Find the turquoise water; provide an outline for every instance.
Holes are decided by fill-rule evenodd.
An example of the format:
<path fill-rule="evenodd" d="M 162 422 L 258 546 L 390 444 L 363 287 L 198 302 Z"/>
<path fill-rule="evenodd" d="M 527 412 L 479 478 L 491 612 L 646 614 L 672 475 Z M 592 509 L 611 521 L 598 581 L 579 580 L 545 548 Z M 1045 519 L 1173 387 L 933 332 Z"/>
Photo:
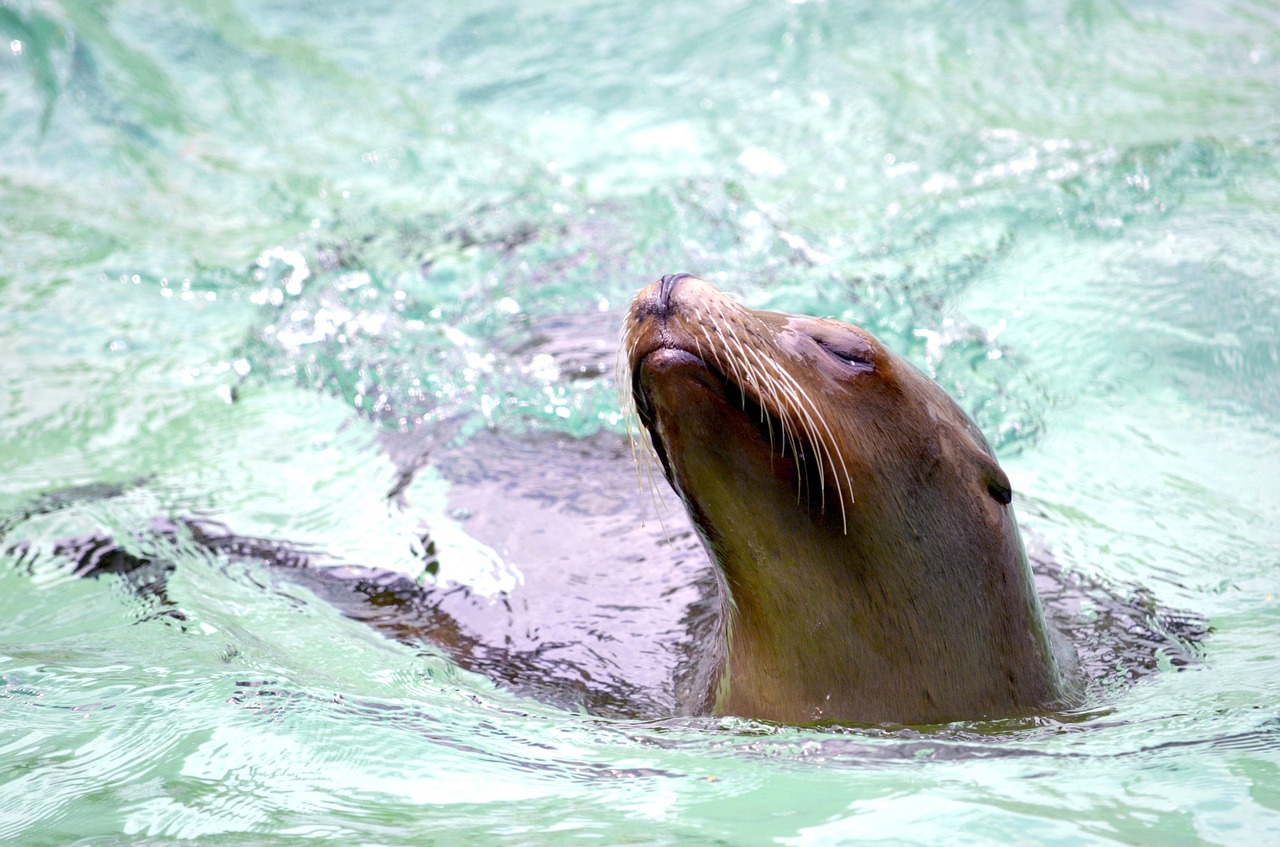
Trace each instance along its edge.
<path fill-rule="evenodd" d="M 0 557 L 0 839 L 6 843 L 780 843 L 1266 844 L 1280 834 L 1280 12 L 1267 3 L 714 3 L 326 4 L 322 3 L 0 3 L 0 521 L 8 530 Z M 864 325 L 937 376 L 992 436 L 1017 491 L 1020 520 L 1065 568 L 1203 616 L 1213 628 L 1199 664 L 1098 693 L 1078 719 L 1030 731 L 838 732 L 729 722 L 604 718 L 511 691 L 432 653 L 392 641 L 252 562 L 230 561 L 146 531 L 155 516 L 210 515 L 242 535 L 297 541 L 336 560 L 418 574 L 426 525 L 440 544 L 440 566 L 461 580 L 511 587 L 522 549 L 476 549 L 449 482 L 428 460 L 400 505 L 387 500 L 403 469 L 386 445 L 401 433 L 458 447 L 490 430 L 517 439 L 621 434 L 612 345 L 625 303 L 645 282 L 674 271 L 695 271 L 756 306 L 839 316 Z M 78 579 L 55 545 L 96 531 L 121 539 L 136 555 L 178 562 L 159 595 L 126 578 Z M 62 510 L 23 518 L 38 495 L 85 486 Z M 628 491 L 636 525 L 646 496 Z"/>

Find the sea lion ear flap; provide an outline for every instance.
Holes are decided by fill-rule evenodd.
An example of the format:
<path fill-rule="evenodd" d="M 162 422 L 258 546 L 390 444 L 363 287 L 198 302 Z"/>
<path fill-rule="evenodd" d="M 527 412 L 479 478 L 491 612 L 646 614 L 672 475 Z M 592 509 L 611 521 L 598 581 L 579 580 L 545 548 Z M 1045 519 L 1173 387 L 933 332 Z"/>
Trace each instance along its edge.
<path fill-rule="evenodd" d="M 997 502 L 1002 505 L 1010 505 L 1012 498 L 1012 489 L 1007 475 L 993 460 L 988 467 L 984 469 L 983 479 L 988 494 Z"/>
<path fill-rule="evenodd" d="M 999 504 L 1005 506 L 1012 502 L 1012 489 L 1009 479 L 998 463 L 988 441 L 973 421 L 965 415 L 966 429 L 977 450 L 975 461 L 979 468 L 982 482 L 989 496 Z"/>

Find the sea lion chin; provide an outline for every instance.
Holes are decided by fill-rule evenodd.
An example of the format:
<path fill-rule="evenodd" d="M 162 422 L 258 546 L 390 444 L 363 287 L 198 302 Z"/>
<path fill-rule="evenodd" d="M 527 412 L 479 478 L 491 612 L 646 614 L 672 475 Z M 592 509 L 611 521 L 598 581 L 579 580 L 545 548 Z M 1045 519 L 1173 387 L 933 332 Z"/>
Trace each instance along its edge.
<path fill-rule="evenodd" d="M 624 320 L 624 351 L 636 411 L 668 480 L 686 507 L 717 570 L 726 610 L 716 644 L 705 645 L 714 667 L 700 705 L 707 712 L 794 723 L 820 721 L 913 724 L 1032 715 L 1062 706 L 1071 687 L 1058 666 L 1011 505 L 1011 485 L 977 426 L 936 384 L 865 331 L 838 321 L 746 309 L 700 278 L 674 273 L 639 291 Z"/>

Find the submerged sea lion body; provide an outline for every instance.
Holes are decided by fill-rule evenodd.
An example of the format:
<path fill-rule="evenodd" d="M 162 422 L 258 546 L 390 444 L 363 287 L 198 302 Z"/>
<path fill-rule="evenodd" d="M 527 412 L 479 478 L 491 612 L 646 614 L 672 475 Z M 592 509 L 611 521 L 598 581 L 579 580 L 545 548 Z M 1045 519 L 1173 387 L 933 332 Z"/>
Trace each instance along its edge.
<path fill-rule="evenodd" d="M 838 321 L 747 310 L 701 279 L 677 273 L 639 292 L 624 321 L 624 346 L 634 403 L 667 478 L 685 504 L 718 571 L 726 607 L 718 642 L 710 649 L 706 711 L 787 722 L 927 723 L 1033 714 L 1061 705 L 1070 688 L 1058 666 L 1010 503 L 1010 484 L 976 425 L 936 384 L 863 331 Z"/>
<path fill-rule="evenodd" d="M 796 722 L 905 723 L 1028 714 L 1075 702 L 1078 684 L 1104 698 L 1146 676 L 1197 664 L 1208 624 L 1193 612 L 1162 608 L 1145 586 L 1112 585 L 1032 548 L 1037 584 L 1052 631 L 1042 621 L 1011 514 L 1008 485 L 970 421 L 928 380 L 859 331 L 840 323 L 746 311 L 696 279 L 673 277 L 640 293 L 625 325 L 637 404 L 665 468 L 690 510 L 644 527 L 627 483 L 635 473 L 625 439 L 607 432 L 583 439 L 561 434 L 482 433 L 456 442 L 435 428 L 380 437 L 375 457 L 397 472 L 387 508 L 410 511 L 414 476 L 427 467 L 448 482 L 448 502 L 464 533 L 520 578 L 498 593 L 477 583 L 475 545 L 447 543 L 444 529 L 425 519 L 418 530 L 426 577 L 347 559 L 323 544 L 239 534 L 246 514 L 184 510 L 101 526 L 101 514 L 130 515 L 152 480 L 53 490 L 0 514 L 0 561 L 32 572 L 48 558 L 78 575 L 123 580 L 136 600 L 125 619 L 186 626 L 202 609 L 200 576 L 170 583 L 173 570 L 216 568 L 296 604 L 314 598 L 406 645 L 483 675 L 502 687 L 573 711 L 647 720 L 715 712 Z M 561 351 L 612 348 L 608 327 L 575 328 Z M 1046 645 L 1054 631 L 1067 634 L 1059 669 Z M 654 495 L 675 505 L 665 486 Z M 131 498 L 104 510 L 99 503 Z"/>

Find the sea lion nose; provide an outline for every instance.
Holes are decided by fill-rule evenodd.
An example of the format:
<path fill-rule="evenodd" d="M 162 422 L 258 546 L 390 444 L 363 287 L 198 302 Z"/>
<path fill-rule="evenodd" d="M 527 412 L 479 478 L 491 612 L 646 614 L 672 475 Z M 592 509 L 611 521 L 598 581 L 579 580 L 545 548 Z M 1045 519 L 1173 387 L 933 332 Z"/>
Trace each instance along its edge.
<path fill-rule="evenodd" d="M 691 273 L 680 273 L 664 275 L 661 279 L 657 304 L 659 310 L 664 313 L 668 312 L 670 308 L 670 298 L 681 281 L 695 278 Z"/>

